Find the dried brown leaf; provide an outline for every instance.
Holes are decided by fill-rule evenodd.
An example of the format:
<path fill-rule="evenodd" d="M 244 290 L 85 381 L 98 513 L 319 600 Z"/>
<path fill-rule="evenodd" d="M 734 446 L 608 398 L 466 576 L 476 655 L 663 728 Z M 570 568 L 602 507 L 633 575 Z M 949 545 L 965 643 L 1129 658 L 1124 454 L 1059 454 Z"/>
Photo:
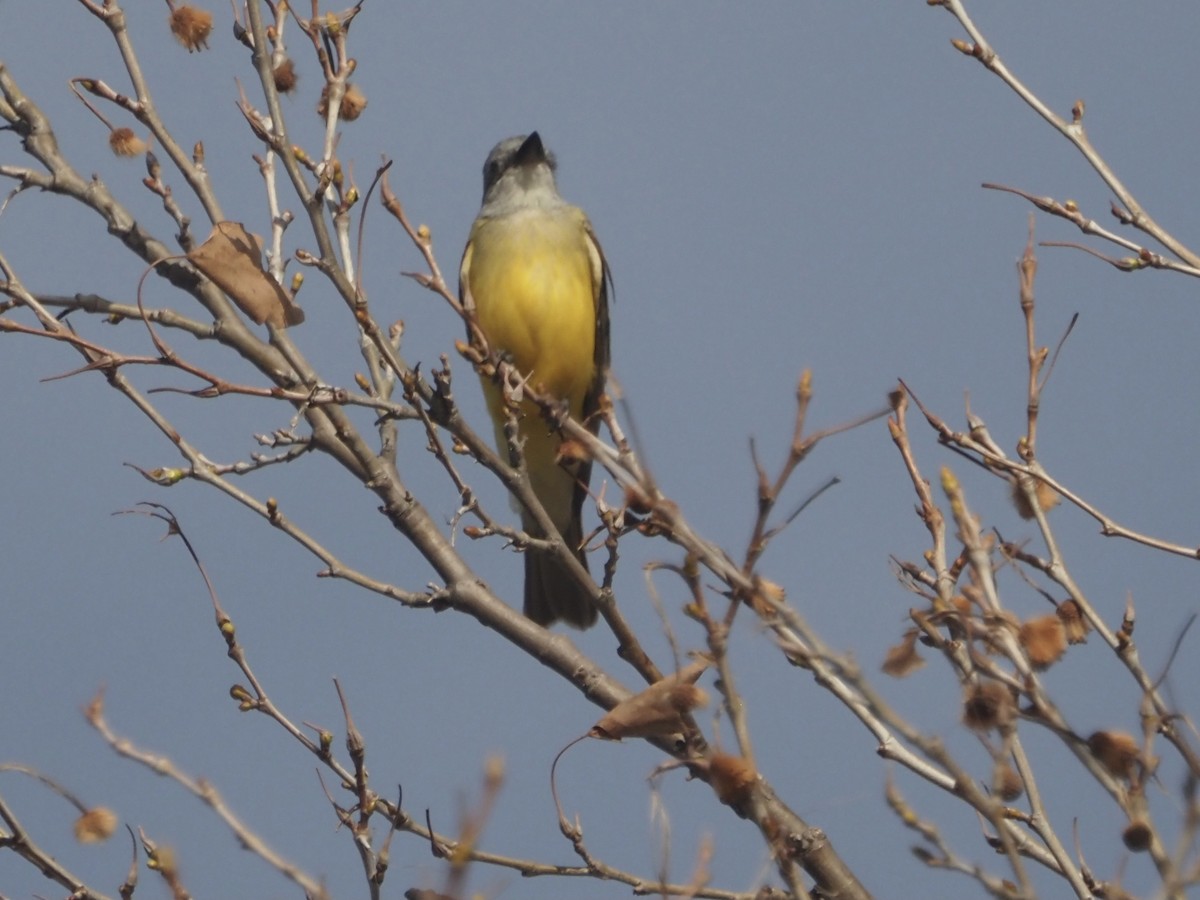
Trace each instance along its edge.
<path fill-rule="evenodd" d="M 620 740 L 627 737 L 663 737 L 682 732 L 685 726 L 683 717 L 692 710 L 705 705 L 708 699 L 706 693 L 694 683 L 709 665 L 708 660 L 699 660 L 649 686 L 641 692 L 624 700 L 615 706 L 590 729 L 589 736 L 609 740 Z"/>
<path fill-rule="evenodd" d="M 897 678 L 902 678 L 923 667 L 925 662 L 916 649 L 916 643 L 919 633 L 916 629 L 909 629 L 900 643 L 890 648 L 881 667 L 884 673 Z"/>
<path fill-rule="evenodd" d="M 304 313 L 262 266 L 262 239 L 250 233 L 240 223 L 227 221 L 217 223 L 204 243 L 187 254 L 189 261 L 232 299 L 238 308 L 258 324 L 269 323 L 277 327 L 299 324 L 304 321 Z"/>

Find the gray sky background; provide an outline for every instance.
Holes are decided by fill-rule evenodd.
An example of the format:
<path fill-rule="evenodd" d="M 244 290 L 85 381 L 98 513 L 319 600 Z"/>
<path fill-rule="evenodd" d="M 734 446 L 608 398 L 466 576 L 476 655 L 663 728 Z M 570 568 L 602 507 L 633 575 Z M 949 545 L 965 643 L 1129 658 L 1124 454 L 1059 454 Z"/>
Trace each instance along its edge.
<path fill-rule="evenodd" d="M 950 47 L 958 24 L 924 2 L 720 4 L 369 3 L 350 32 L 368 110 L 343 130 L 341 152 L 365 187 L 382 154 L 412 219 L 430 225 L 442 269 L 452 273 L 479 201 L 481 161 L 498 138 L 537 129 L 559 158 L 561 192 L 588 211 L 616 276 L 612 356 L 648 462 L 700 532 L 740 555 L 755 512 L 749 437 L 772 469 L 780 463 L 792 428 L 794 382 L 806 366 L 814 371 L 813 428 L 833 425 L 878 407 L 898 376 L 958 427 L 965 397 L 1008 451 L 1023 428 L 1026 368 L 1015 264 L 1026 240 L 1028 204 L 978 187 L 989 180 L 1076 202 L 1107 226 L 1109 195 L 1081 157 L 994 77 Z M 115 728 L 215 784 L 257 832 L 343 897 L 363 895 L 361 870 L 347 833 L 338 833 L 308 755 L 264 718 L 238 713 L 226 690 L 236 679 L 193 565 L 153 521 L 110 514 L 146 499 L 170 505 L 197 546 L 265 687 L 291 717 L 343 733 L 332 677 L 346 688 L 377 788 L 402 784 L 405 807 L 453 833 L 461 802 L 476 797 L 486 755 L 503 754 L 509 777 L 482 846 L 500 853 L 574 864 L 556 824 L 546 781 L 552 755 L 600 715 L 572 689 L 466 617 L 411 611 L 314 575 L 320 564 L 240 507 L 194 484 L 159 490 L 122 464 L 175 466 L 173 447 L 95 374 L 41 383 L 79 364 L 73 351 L 12 335 L 0 340 L 0 540 L 2 544 L 0 760 L 28 761 L 176 849 L 195 896 L 295 897 L 295 888 L 239 848 L 216 818 L 172 784 L 112 755 L 78 713 L 101 684 Z M 1040 338 L 1048 344 L 1080 313 L 1044 401 L 1040 450 L 1048 470 L 1125 525 L 1183 543 L 1197 543 L 1198 335 L 1195 283 L 1160 271 L 1126 276 L 1077 251 L 1044 248 L 1037 285 Z M 1009 66 L 1062 115 L 1082 96 L 1090 137 L 1158 222 L 1193 246 L 1200 228 L 1194 169 L 1200 111 L 1193 38 L 1200 33 L 1200 8 L 1190 2 L 1018 2 L 971 5 L 977 21 Z M 919 560 L 927 542 L 902 465 L 880 421 L 822 445 L 794 477 L 786 508 L 834 474 L 843 479 L 776 541 L 761 565 L 836 648 L 846 648 L 873 674 L 914 601 L 892 578 L 888 556 Z M 762 771 L 794 809 L 820 828 L 877 896 L 978 897 L 974 882 L 924 869 L 906 850 L 912 840 L 881 802 L 886 771 L 871 736 L 802 672 L 789 667 L 744 616 L 733 649 Z M 70 76 L 95 76 L 129 89 L 107 30 L 76 3 L 12 0 L 0 4 L 0 60 L 55 124 L 66 157 L 101 178 L 163 239 L 173 233 L 137 162 L 108 156 L 104 129 L 67 91 Z M 185 147 L 201 138 L 226 216 L 266 232 L 265 202 L 235 90 L 254 77 L 220 2 L 211 51 L 190 56 L 168 36 L 163 3 L 127 3 L 131 29 L 163 116 Z M 1144 662 L 1156 674 L 1195 604 L 1195 563 L 1108 538 L 1078 510 L 1052 514 L 1075 578 L 1115 628 L 1131 592 Z M 141 268 L 90 214 L 59 198 L 24 193 L 0 217 L 0 249 L 32 290 L 132 298 Z M 432 576 L 374 510 L 374 499 L 327 462 L 310 459 L 244 482 L 366 573 L 414 588 Z M 599 859 L 653 877 L 662 859 L 644 778 L 662 757 L 647 745 L 584 743 L 564 757 L 559 787 Z M 406 322 L 405 356 L 428 369 L 450 353 L 463 406 L 484 426 L 476 378 L 452 350 L 461 325 L 441 303 L 399 273 L 422 262 L 378 206 L 369 211 L 364 283 L 376 313 Z M 1026 729 L 1056 828 L 1069 841 L 1073 817 L 1095 874 L 1147 889 L 1149 860 L 1122 860 L 1119 813 L 1057 742 Z M 687 878 L 701 835 L 715 838 L 714 884 L 743 890 L 775 875 L 754 830 L 677 772 L 663 779 L 662 805 L 671 818 L 671 877 Z M 1136 687 L 1095 638 L 1046 675 L 1076 730 L 1138 729 Z M 96 887 L 115 894 L 129 861 L 126 840 L 84 849 L 70 843 L 70 810 L 29 782 L 4 774 L 0 789 L 39 840 Z M 276 404 L 158 395 L 163 411 L 216 462 L 247 458 L 255 435 L 288 425 Z M 348 384 L 363 365 L 342 303 L 309 272 L 295 339 L 329 383 Z M 876 681 L 889 699 L 987 775 L 979 743 L 958 728 L 958 688 L 937 659 L 906 682 Z M 979 513 L 1011 539 L 1037 536 L 1010 508 L 1003 485 L 938 447 L 913 418 L 926 477 L 951 464 Z M 917 811 L 938 821 L 958 852 L 994 866 L 973 816 L 900 771 L 896 779 Z M 659 635 L 640 566 L 679 555 L 665 542 L 625 539 L 617 600 L 646 634 Z M 623 897 L 620 885 L 535 880 L 477 867 L 471 886 L 500 898 Z M 321 80 L 303 37 L 291 31 L 301 88 L 285 105 L 297 139 L 316 149 L 321 124 L 311 109 Z M 441 868 L 417 839 L 396 837 L 384 895 L 441 883 Z M 456 499 L 408 428 L 400 456 L 429 509 L 448 522 Z M 500 596 L 519 599 L 521 560 L 487 541 L 463 550 Z M 0 852 L 0 894 L 55 894 L 28 866 Z M 77 328 L 124 349 L 151 352 L 142 330 L 72 317 Z M 1183 712 L 1193 714 L 1199 668 L 1190 637 L 1171 675 Z M 628 685 L 635 680 L 600 629 L 570 637 Z M 1000 580 L 1006 604 L 1023 616 L 1048 609 L 1010 570 Z M 655 581 L 684 642 L 698 641 L 676 582 Z M 188 358 L 250 380 L 246 366 L 173 335 Z M 1167 768 L 1154 802 L 1165 811 L 1178 801 L 1178 768 Z M 1066 222 L 1039 218 L 1038 239 L 1079 240 Z M 187 384 L 178 373 L 142 371 L 138 385 Z M 502 493 L 480 475 L 474 482 L 494 511 L 506 509 Z M 0 160 L 24 164 L 16 138 L 0 133 Z M 149 304 L 180 302 L 151 278 Z M 290 248 L 310 245 L 299 223 L 288 232 Z M 146 879 L 138 896 L 166 896 Z M 649 638 L 669 668 L 665 640 Z"/>

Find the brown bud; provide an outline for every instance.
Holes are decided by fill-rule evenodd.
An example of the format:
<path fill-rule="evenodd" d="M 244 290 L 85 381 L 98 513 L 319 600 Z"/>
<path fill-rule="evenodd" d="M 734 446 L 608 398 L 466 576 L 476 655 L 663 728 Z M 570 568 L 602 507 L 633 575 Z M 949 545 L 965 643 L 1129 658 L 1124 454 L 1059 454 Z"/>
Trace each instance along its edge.
<path fill-rule="evenodd" d="M 1021 624 L 1018 634 L 1018 639 L 1026 653 L 1032 666 L 1038 670 L 1044 670 L 1059 660 L 1066 651 L 1067 643 L 1064 626 L 1057 614 L 1052 613 L 1029 620 Z"/>
<path fill-rule="evenodd" d="M 995 729 L 1005 729 L 1011 726 L 1016 716 L 1016 705 L 1008 688 L 998 682 L 988 681 L 971 686 L 968 691 L 964 702 L 963 721 L 966 726 L 974 730 L 984 732 Z"/>
<path fill-rule="evenodd" d="M 1115 777 L 1128 779 L 1132 776 L 1134 766 L 1138 759 L 1139 753 L 1138 745 L 1134 737 L 1125 732 L 1100 730 L 1093 733 L 1086 741 L 1094 758 L 1103 765 L 1106 770 Z"/>
<path fill-rule="evenodd" d="M 185 4 L 174 9 L 169 17 L 170 30 L 177 40 L 190 52 L 207 49 L 207 40 L 213 28 L 213 18 L 210 12 Z"/>

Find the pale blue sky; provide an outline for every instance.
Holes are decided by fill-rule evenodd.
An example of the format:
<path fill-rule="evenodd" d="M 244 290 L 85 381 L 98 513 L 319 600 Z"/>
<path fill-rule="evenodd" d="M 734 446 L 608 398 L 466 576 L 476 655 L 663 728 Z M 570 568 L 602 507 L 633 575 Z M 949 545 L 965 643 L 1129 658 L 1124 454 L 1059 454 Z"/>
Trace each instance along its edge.
<path fill-rule="evenodd" d="M 1009 451 L 1023 428 L 1025 361 L 1014 265 L 1026 241 L 1027 204 L 978 187 L 988 180 L 1073 200 L 1108 225 L 1108 195 L 1081 157 L 996 79 L 951 48 L 955 20 L 922 2 L 752 4 L 373 3 L 350 32 L 367 113 L 345 128 L 340 150 L 365 186 L 381 155 L 395 159 L 391 182 L 414 220 L 430 225 L 443 270 L 453 272 L 480 195 L 480 164 L 497 139 L 536 128 L 559 157 L 561 192 L 588 211 L 614 270 L 613 357 L 648 462 L 700 532 L 740 554 L 755 510 L 748 438 L 775 467 L 790 435 L 796 377 L 814 370 L 813 427 L 829 426 L 874 409 L 900 376 L 931 406 L 961 426 L 964 394 Z M 176 849 L 196 896 L 296 896 L 295 889 L 238 847 L 215 818 L 174 786 L 115 756 L 88 730 L 77 710 L 103 683 L 114 727 L 216 784 L 258 832 L 343 897 L 364 894 L 358 859 L 327 807 L 308 755 L 264 719 L 239 714 L 225 692 L 236 679 L 192 564 L 152 521 L 109 516 L 144 499 L 169 504 L 195 543 L 266 687 L 291 716 L 341 731 L 332 676 L 347 690 L 377 787 L 401 783 L 407 808 L 452 833 L 462 790 L 475 796 L 487 752 L 505 755 L 509 778 L 483 845 L 500 853 L 574 863 L 555 821 L 546 783 L 552 754 L 600 715 L 569 687 L 464 616 L 409 611 L 315 575 L 319 563 L 245 511 L 197 484 L 158 490 L 125 466 L 177 465 L 174 449 L 97 375 L 40 383 L 79 364 L 77 355 L 48 343 L 6 335 L 0 343 L 3 583 L 0 605 L 0 758 L 34 764 Z M 1198 311 L 1194 281 L 1157 271 L 1125 276 L 1076 251 L 1043 249 L 1037 288 L 1041 337 L 1052 343 L 1075 312 L 1082 314 L 1045 397 L 1040 449 L 1050 471 L 1126 525 L 1183 543 L 1197 543 Z M 1091 138 L 1155 217 L 1187 243 L 1200 233 L 1193 172 L 1200 114 L 1192 40 L 1200 25 L 1195 3 L 1077 2 L 974 4 L 977 21 L 1010 66 L 1063 115 L 1082 96 Z M 890 575 L 889 555 L 918 560 L 928 540 L 912 511 L 914 496 L 882 422 L 824 444 L 794 477 L 793 503 L 834 474 L 843 479 L 777 540 L 761 567 L 828 638 L 873 673 L 913 602 Z M 911 839 L 882 805 L 885 772 L 870 735 L 742 619 L 734 650 L 762 771 L 799 814 L 820 827 L 877 896 L 979 897 L 973 882 L 925 869 L 906 852 Z M 0 5 L 0 59 L 55 123 L 64 152 L 84 173 L 96 172 L 163 238 L 172 233 L 138 163 L 107 156 L 104 131 L 66 90 L 70 76 L 95 76 L 128 90 L 107 30 L 75 3 L 10 0 Z M 226 215 L 264 232 L 265 207 L 235 89 L 254 80 L 220 3 L 210 52 L 189 56 L 166 34 L 164 5 L 128 3 L 131 29 L 164 117 L 185 147 L 201 138 Z M 1053 514 L 1074 575 L 1114 627 L 1132 591 L 1144 661 L 1154 673 L 1195 604 L 1196 564 L 1102 537 L 1079 511 Z M 98 218 L 58 198 L 24 193 L 0 217 L 0 248 L 32 290 L 131 297 L 142 266 L 105 234 Z M 329 463 L 313 459 L 245 482 L 370 575 L 418 588 L 432 576 L 375 511 L 375 500 Z M 643 778 L 662 757 L 649 746 L 586 743 L 564 758 L 559 781 L 595 855 L 651 878 L 660 860 Z M 398 275 L 421 260 L 377 207 L 370 211 L 364 281 L 375 311 L 406 322 L 405 357 L 431 368 L 460 336 L 460 324 L 434 297 Z M 714 884 L 750 890 L 770 867 L 754 830 L 676 773 L 663 786 L 673 828 L 672 877 L 686 878 L 700 834 L 715 837 Z M 1061 836 L 1078 816 L 1086 855 L 1100 877 L 1112 876 L 1121 854 L 1118 815 L 1059 746 L 1035 733 L 1029 739 Z M 1138 728 L 1136 691 L 1096 640 L 1046 676 L 1078 730 Z M 261 401 L 159 395 L 163 410 L 217 462 L 247 457 L 255 434 L 286 426 L 288 415 Z M 40 840 L 97 888 L 114 894 L 128 864 L 127 842 L 82 849 L 69 842 L 69 809 L 7 775 L 0 788 Z M 292 335 L 329 383 L 348 383 L 361 364 L 345 309 L 311 274 L 300 298 L 309 320 Z M 906 682 L 877 682 L 891 699 L 987 775 L 977 743 L 957 728 L 958 693 L 937 660 Z M 942 450 L 922 431 L 917 448 L 927 477 L 952 464 L 980 513 L 1012 538 L 1036 536 L 1007 506 L 1004 487 Z M 665 542 L 625 539 L 617 599 L 666 661 L 639 567 L 679 555 Z M 529 881 L 477 867 L 471 886 L 502 898 L 617 897 L 626 889 L 594 882 Z M 941 824 L 959 852 L 992 865 L 973 816 L 901 775 L 909 802 Z M 448 521 L 456 498 L 425 458 L 422 435 L 402 429 L 401 460 L 426 505 Z M 385 896 L 440 882 L 440 867 L 415 838 L 396 838 Z M 313 146 L 321 124 L 310 108 L 320 79 L 300 34 L 291 32 L 302 85 L 286 105 L 294 135 Z M 466 546 L 467 558 L 503 597 L 519 597 L 521 561 L 491 542 Z M 10 854 L 0 854 L 0 894 L 55 893 Z M 597 630 L 571 638 L 629 685 L 635 676 L 613 656 L 613 639 Z M 78 317 L 75 326 L 125 349 L 149 352 L 139 327 L 110 328 Z M 1000 582 L 1008 605 L 1023 616 L 1045 608 L 1011 573 Z M 483 410 L 472 372 L 455 357 L 458 397 L 479 422 Z M 696 641 L 675 582 L 656 580 L 684 640 Z M 251 378 L 212 347 L 174 340 L 194 360 Z M 1180 689 L 1198 681 L 1193 637 L 1173 670 Z M 1066 222 L 1038 219 L 1039 239 L 1078 239 Z M 0 133 L 0 161 L 23 163 L 15 137 Z M 171 372 L 139 372 L 141 386 L 185 383 Z M 1147 860 L 1127 864 L 1129 886 L 1146 889 Z M 494 511 L 506 509 L 498 489 L 475 479 Z M 149 303 L 179 302 L 151 279 Z"/>

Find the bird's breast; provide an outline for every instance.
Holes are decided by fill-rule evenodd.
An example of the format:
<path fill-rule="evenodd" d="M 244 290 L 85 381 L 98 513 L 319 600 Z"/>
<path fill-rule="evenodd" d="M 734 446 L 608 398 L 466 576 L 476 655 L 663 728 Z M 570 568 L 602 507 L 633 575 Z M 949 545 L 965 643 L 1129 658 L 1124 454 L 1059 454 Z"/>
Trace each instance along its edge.
<path fill-rule="evenodd" d="M 571 402 L 572 412 L 578 415 L 594 374 L 597 291 L 582 216 L 536 210 L 478 222 L 474 228 L 468 281 L 480 326 L 493 348 L 508 354 L 521 372 L 531 376 L 530 383 Z"/>

